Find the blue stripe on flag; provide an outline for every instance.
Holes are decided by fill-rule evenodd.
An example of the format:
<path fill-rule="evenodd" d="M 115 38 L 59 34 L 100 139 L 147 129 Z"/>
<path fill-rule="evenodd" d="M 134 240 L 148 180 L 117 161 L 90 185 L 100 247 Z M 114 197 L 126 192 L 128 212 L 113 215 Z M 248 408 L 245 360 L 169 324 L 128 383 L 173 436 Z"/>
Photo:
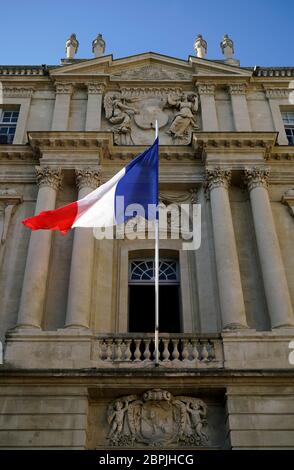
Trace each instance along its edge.
<path fill-rule="evenodd" d="M 145 151 L 128 164 L 125 168 L 126 173 L 119 181 L 116 187 L 115 198 L 115 215 L 116 223 L 118 224 L 122 223 L 136 215 L 125 215 L 125 209 L 132 204 L 138 204 L 144 208 L 146 219 L 155 219 L 157 210 L 148 214 L 148 204 L 158 205 L 158 137 L 151 147 Z M 122 196 L 124 199 L 123 204 L 121 204 Z"/>

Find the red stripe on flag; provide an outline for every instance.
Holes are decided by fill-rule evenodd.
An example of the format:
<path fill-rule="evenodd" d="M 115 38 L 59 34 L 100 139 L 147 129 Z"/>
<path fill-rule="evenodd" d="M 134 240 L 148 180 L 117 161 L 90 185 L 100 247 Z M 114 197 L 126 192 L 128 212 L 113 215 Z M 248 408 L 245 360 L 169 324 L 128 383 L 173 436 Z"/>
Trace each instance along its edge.
<path fill-rule="evenodd" d="M 46 229 L 56 230 L 60 230 L 62 234 L 66 234 L 71 228 L 76 218 L 78 211 L 78 203 L 74 202 L 67 205 L 54 210 L 44 211 L 35 216 L 25 219 L 22 222 L 24 225 L 33 230 Z"/>

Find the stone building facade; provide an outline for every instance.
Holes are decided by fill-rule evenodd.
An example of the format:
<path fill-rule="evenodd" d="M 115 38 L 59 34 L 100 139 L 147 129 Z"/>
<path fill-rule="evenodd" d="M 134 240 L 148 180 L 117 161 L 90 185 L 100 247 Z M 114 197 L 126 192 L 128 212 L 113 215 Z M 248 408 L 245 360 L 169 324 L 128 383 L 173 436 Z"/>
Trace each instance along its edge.
<path fill-rule="evenodd" d="M 76 37 L 68 41 L 68 57 L 58 66 L 0 66 L 0 215 L 1 227 L 0 330 L 4 362 L 0 366 L 0 447 L 89 449 L 113 447 L 148 448 L 158 444 L 165 448 L 250 449 L 294 448 L 294 366 L 289 359 L 289 344 L 294 338 L 294 260 L 294 100 L 293 96 L 294 67 L 244 68 L 228 52 L 223 60 L 206 60 L 204 38 L 197 38 L 198 57 L 190 57 L 187 61 L 152 53 L 117 59 L 103 54 L 105 46 L 98 37 L 92 51 L 97 51 L 95 59 L 75 59 Z M 159 122 L 160 199 L 171 204 L 199 202 L 202 211 L 201 246 L 197 251 L 182 249 L 182 240 L 169 238 L 160 241 L 161 278 L 160 289 L 161 300 L 160 365 L 154 366 L 152 323 L 152 279 L 154 240 L 134 239 L 96 240 L 91 229 L 75 229 L 65 235 L 52 231 L 30 232 L 20 221 L 42 210 L 51 210 L 81 198 L 114 175 L 153 141 L 155 118 Z M 223 50 L 233 46 L 224 38 Z"/>

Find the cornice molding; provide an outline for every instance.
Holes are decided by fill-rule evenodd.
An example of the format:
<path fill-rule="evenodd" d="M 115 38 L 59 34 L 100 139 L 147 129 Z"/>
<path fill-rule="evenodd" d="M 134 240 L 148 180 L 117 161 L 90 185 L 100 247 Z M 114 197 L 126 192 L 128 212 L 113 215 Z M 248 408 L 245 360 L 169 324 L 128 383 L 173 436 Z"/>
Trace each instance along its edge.
<path fill-rule="evenodd" d="M 232 152 L 247 152 L 251 153 L 257 150 L 262 150 L 264 159 L 268 159 L 272 148 L 275 144 L 277 136 L 277 132 L 194 132 L 192 139 L 192 147 L 197 151 L 202 154 L 210 151 L 215 153 Z"/>
<path fill-rule="evenodd" d="M 0 148 L 0 164 L 4 162 L 6 165 L 7 161 L 18 161 L 27 162 L 30 164 L 34 162 L 37 158 L 35 153 L 31 148 L 27 146 L 9 145 L 1 145 Z"/>

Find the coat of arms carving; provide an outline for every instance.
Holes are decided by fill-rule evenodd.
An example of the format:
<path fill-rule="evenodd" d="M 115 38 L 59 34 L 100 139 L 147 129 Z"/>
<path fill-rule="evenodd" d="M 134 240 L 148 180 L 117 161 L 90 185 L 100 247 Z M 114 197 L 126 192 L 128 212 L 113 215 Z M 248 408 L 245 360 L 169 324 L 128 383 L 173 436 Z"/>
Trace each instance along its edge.
<path fill-rule="evenodd" d="M 150 89 L 145 92 L 142 88 L 138 94 L 134 88 L 134 93 L 108 92 L 104 98 L 105 119 L 112 125 L 107 130 L 114 132 L 114 140 L 116 144 L 121 145 L 144 144 L 153 143 L 155 122 L 157 120 L 159 129 L 162 130 L 160 139 L 162 144 L 190 145 L 192 132 L 200 129 L 199 102 L 198 94 L 191 92 L 182 92 L 170 90 L 167 92 L 154 92 Z"/>
<path fill-rule="evenodd" d="M 205 445 L 208 441 L 208 436 L 205 430 L 207 423 L 206 419 L 207 407 L 203 400 L 194 397 L 186 396 L 173 396 L 169 391 L 160 389 L 153 389 L 145 392 L 142 396 L 134 395 L 123 396 L 110 403 L 107 412 L 109 426 L 108 441 L 111 446 L 123 446 L 128 447 L 142 445 L 160 447 L 169 445 L 188 446 L 196 447 Z"/>

